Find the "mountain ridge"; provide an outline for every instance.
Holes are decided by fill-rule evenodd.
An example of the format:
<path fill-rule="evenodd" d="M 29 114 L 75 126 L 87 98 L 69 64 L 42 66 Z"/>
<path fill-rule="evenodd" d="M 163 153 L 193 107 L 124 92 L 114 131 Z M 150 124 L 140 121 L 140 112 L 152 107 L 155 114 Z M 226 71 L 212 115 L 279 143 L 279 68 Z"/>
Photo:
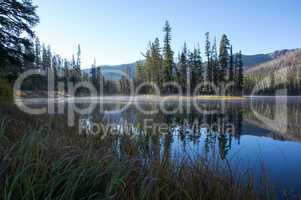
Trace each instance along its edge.
<path fill-rule="evenodd" d="M 259 64 L 261 64 L 272 60 L 275 59 L 279 58 L 281 56 L 286 54 L 297 50 L 297 48 L 295 49 L 287 49 L 277 50 L 273 52 L 264 54 L 265 53 L 261 54 L 247 55 L 242 55 L 242 57 L 244 65 L 245 70 L 249 69 Z"/>

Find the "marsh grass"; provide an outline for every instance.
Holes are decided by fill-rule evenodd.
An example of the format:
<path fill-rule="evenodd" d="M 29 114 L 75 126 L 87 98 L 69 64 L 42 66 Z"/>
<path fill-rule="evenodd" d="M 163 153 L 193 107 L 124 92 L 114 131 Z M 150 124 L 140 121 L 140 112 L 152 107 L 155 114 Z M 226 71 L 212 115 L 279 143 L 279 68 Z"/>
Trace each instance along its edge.
<path fill-rule="evenodd" d="M 18 137 L 6 135 L 6 121 L 2 119 L 0 125 L 1 150 L 0 173 L 0 199 L 6 200 L 15 199 L 135 199 L 192 199 L 223 200 L 259 199 L 265 199 L 266 195 L 255 194 L 252 176 L 247 176 L 247 181 L 234 180 L 229 170 L 217 168 L 211 169 L 205 159 L 199 159 L 189 162 L 188 158 L 183 158 L 175 164 L 171 160 L 153 157 L 146 159 L 142 156 L 146 150 L 137 142 L 128 137 L 122 138 L 123 144 L 117 153 L 116 148 L 116 138 L 108 138 L 101 140 L 97 137 L 83 137 L 69 132 L 59 133 L 42 126 L 22 130 L 22 134 Z M 122 156 L 119 155 L 122 150 Z"/>

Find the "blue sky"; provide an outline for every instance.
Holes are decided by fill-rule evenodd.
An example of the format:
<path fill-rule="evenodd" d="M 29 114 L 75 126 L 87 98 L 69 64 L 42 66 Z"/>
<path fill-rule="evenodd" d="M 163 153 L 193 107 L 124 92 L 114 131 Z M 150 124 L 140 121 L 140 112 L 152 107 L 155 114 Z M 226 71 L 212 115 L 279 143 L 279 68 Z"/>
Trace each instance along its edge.
<path fill-rule="evenodd" d="M 76 51 L 77 43 L 81 43 L 83 68 L 90 67 L 95 56 L 98 64 L 121 64 L 134 62 L 142 58 L 141 52 L 145 51 L 148 42 L 156 37 L 163 38 L 162 28 L 165 20 L 169 20 L 172 26 L 173 46 L 176 52 L 180 50 L 185 40 L 191 48 L 199 42 L 203 48 L 204 38 L 204 33 L 208 31 L 219 40 L 220 36 L 224 33 L 228 35 L 235 49 L 240 49 L 246 54 L 266 53 L 280 49 L 301 47 L 301 0 L 285 0 L 281 1 L 271 0 L 189 0 L 182 1 L 160 0 L 33 0 L 39 7 L 40 24 L 35 28 L 37 34 L 43 42 L 50 44 L 53 50 L 65 57 L 70 58 Z"/>

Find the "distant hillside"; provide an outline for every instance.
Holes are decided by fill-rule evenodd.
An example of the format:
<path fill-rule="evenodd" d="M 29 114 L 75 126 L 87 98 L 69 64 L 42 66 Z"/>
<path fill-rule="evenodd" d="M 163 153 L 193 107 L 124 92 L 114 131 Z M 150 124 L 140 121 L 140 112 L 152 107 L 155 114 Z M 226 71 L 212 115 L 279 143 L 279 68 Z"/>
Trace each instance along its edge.
<path fill-rule="evenodd" d="M 295 49 L 297 50 L 292 50 L 287 52 L 287 53 L 280 55 L 276 58 L 267 62 L 262 63 L 254 66 L 254 67 L 251 68 L 246 70 L 245 73 L 248 74 L 259 75 L 263 75 L 267 74 L 271 72 L 275 72 L 278 70 L 286 68 L 293 66 L 297 66 L 301 67 L 301 49 Z"/>
<path fill-rule="evenodd" d="M 283 49 L 285 50 L 281 50 L 273 52 L 268 54 L 264 54 L 248 55 L 244 55 L 242 56 L 245 69 L 249 69 L 259 64 L 267 62 L 277 58 L 288 53 L 295 51 L 297 49 L 293 49 L 287 50 L 289 49 Z"/>
<path fill-rule="evenodd" d="M 290 95 L 295 95 L 300 94 L 301 90 L 301 49 L 296 49 L 296 50 L 288 52 L 282 55 L 277 58 L 272 60 L 255 66 L 246 70 L 245 73 L 245 84 L 249 89 L 254 88 L 255 85 L 265 89 L 264 93 L 272 93 L 275 89 L 288 88 Z"/>

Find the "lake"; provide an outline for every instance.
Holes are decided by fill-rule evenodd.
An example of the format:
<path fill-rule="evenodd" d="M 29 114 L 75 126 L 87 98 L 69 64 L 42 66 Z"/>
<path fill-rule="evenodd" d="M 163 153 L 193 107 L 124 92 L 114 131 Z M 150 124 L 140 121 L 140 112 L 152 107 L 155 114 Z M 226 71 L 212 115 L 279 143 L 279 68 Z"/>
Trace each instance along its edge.
<path fill-rule="evenodd" d="M 18 134 L 28 126 L 34 127 L 42 124 L 49 128 L 63 133 L 67 129 L 75 134 L 79 134 L 85 137 L 92 135 L 99 135 L 103 137 L 109 137 L 123 135 L 127 135 L 141 144 L 141 157 L 147 160 L 155 156 L 159 159 L 165 159 L 176 162 L 184 157 L 189 157 L 192 163 L 200 158 L 208 160 L 213 166 L 221 165 L 229 169 L 234 176 L 238 178 L 249 172 L 254 178 L 259 190 L 261 181 L 267 181 L 277 191 L 286 190 L 297 193 L 301 193 L 301 173 L 300 169 L 301 163 L 301 97 L 249 97 L 244 100 L 229 100 L 225 101 L 215 100 L 197 100 L 196 102 L 184 101 L 180 103 L 176 101 L 167 101 L 163 103 L 158 101 L 138 101 L 128 105 L 126 100 L 109 99 L 100 102 L 96 99 L 91 99 L 95 104 L 92 110 L 80 114 L 79 110 L 88 107 L 90 99 L 72 100 L 34 101 L 26 102 L 27 106 L 34 109 L 47 107 L 51 103 L 53 107 L 48 107 L 52 111 L 48 114 L 33 115 L 23 112 L 15 104 L 0 104 L 0 113 L 10 121 L 21 122 L 13 126 L 8 126 L 9 134 Z M 118 155 L 122 156 L 122 140 L 118 139 L 114 144 Z"/>

